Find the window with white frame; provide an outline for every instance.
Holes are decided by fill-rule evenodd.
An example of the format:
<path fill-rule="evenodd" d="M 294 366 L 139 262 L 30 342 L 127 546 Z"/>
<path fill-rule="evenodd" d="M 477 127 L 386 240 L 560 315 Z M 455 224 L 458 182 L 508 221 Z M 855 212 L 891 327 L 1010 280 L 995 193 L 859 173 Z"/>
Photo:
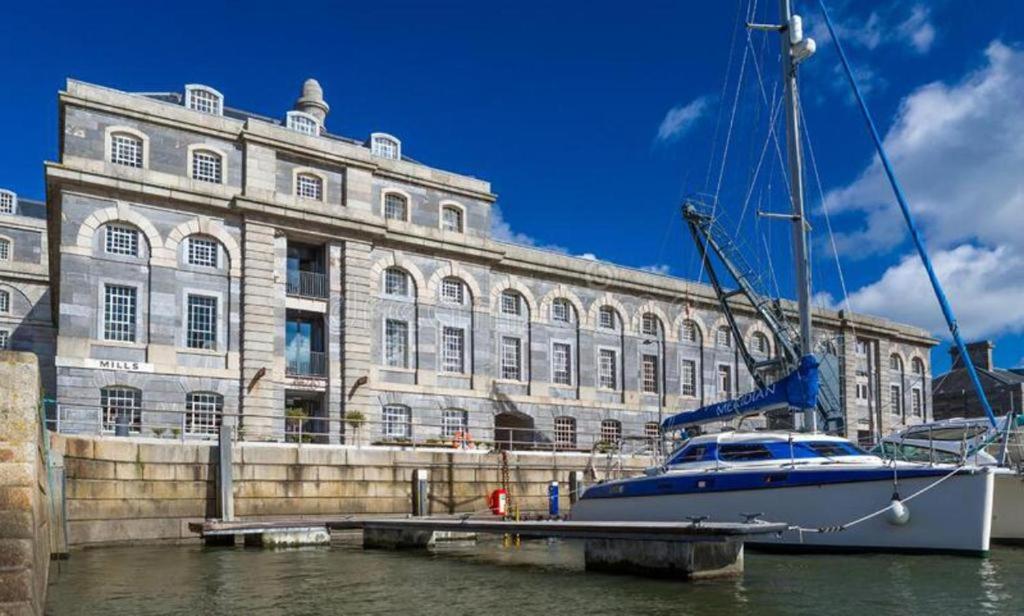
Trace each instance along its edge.
<path fill-rule="evenodd" d="M 441 291 L 441 298 L 444 303 L 462 305 L 465 299 L 465 292 L 463 282 L 457 278 L 449 277 L 442 280 Z"/>
<path fill-rule="evenodd" d="M 216 350 L 217 344 L 217 298 L 209 296 L 188 294 L 187 299 L 187 325 L 186 346 L 193 349 Z"/>
<path fill-rule="evenodd" d="M 223 177 L 223 161 L 221 155 L 211 150 L 197 149 L 192 151 L 192 179 L 199 181 L 213 183 L 222 183 Z"/>
<path fill-rule="evenodd" d="M 411 409 L 403 405 L 386 405 L 383 410 L 383 437 L 390 439 L 409 439 L 412 435 L 412 423 Z"/>
<path fill-rule="evenodd" d="M 505 379 L 518 381 L 522 380 L 521 342 L 519 338 L 507 336 L 501 337 L 501 378 Z"/>
<path fill-rule="evenodd" d="M 0 238 L 0 261 L 9 261 L 11 253 L 11 245 L 10 240 L 4 238 Z"/>
<path fill-rule="evenodd" d="M 658 336 L 660 332 L 660 323 L 658 317 L 652 313 L 645 313 L 642 317 L 641 325 L 643 334 L 649 336 Z"/>
<path fill-rule="evenodd" d="M 572 346 L 567 343 L 561 343 L 557 342 L 552 344 L 552 379 L 553 383 L 563 385 L 572 385 L 573 381 L 572 372 Z"/>
<path fill-rule="evenodd" d="M 286 118 L 287 127 L 297 132 L 312 136 L 316 136 L 320 134 L 320 125 L 316 118 L 303 112 L 292 111 L 287 113 Z"/>
<path fill-rule="evenodd" d="M 889 362 L 889 368 L 892 370 L 902 370 L 903 366 L 902 360 L 900 356 L 896 354 L 891 354 Z"/>
<path fill-rule="evenodd" d="M 893 415 L 903 415 L 903 399 L 901 385 L 890 385 L 890 410 Z"/>
<path fill-rule="evenodd" d="M 716 331 L 716 345 L 720 347 L 727 348 L 732 347 L 732 330 L 727 326 L 722 325 Z"/>
<path fill-rule="evenodd" d="M 9 330 L 4 329 L 0 329 L 0 350 L 6 350 L 10 348 L 10 334 Z"/>
<path fill-rule="evenodd" d="M 196 266 L 218 268 L 218 261 L 219 245 L 217 241 L 209 238 L 201 237 L 188 237 L 188 264 Z"/>
<path fill-rule="evenodd" d="M 600 428 L 601 442 L 611 445 L 617 446 L 621 443 L 622 437 L 622 429 L 621 422 L 610 419 L 602 420 Z"/>
<path fill-rule="evenodd" d="M 598 384 L 600 388 L 613 390 L 617 389 L 617 377 L 618 371 L 617 352 L 612 349 L 599 349 L 599 367 Z"/>
<path fill-rule="evenodd" d="M 14 214 L 15 212 L 16 198 L 14 193 L 4 190 L 0 190 L 0 214 Z"/>
<path fill-rule="evenodd" d="M 557 298 L 552 301 L 551 314 L 552 320 L 559 322 L 568 323 L 572 322 L 572 307 L 569 301 L 564 298 Z"/>
<path fill-rule="evenodd" d="M 659 383 L 658 356 L 646 354 L 642 356 L 642 388 L 644 393 L 659 393 Z"/>
<path fill-rule="evenodd" d="M 697 393 L 697 368 L 696 361 L 691 359 L 684 359 L 681 363 L 681 393 L 683 396 L 696 397 Z"/>
<path fill-rule="evenodd" d="M 140 390 L 131 387 L 115 386 L 101 388 L 102 426 L 102 430 L 106 432 L 114 432 L 119 424 L 127 424 L 130 433 L 139 433 L 141 429 L 141 410 L 142 394 Z"/>
<path fill-rule="evenodd" d="M 408 201 L 406 197 L 398 193 L 389 192 L 384 195 L 384 215 L 386 219 L 404 221 L 408 221 Z"/>
<path fill-rule="evenodd" d="M 912 414 L 916 417 L 923 417 L 923 398 L 922 391 L 917 388 L 913 388 L 911 394 L 911 406 Z"/>
<path fill-rule="evenodd" d="M 730 365 L 719 365 L 717 370 L 718 380 L 718 392 L 720 397 L 724 398 L 730 396 L 733 390 L 732 377 L 732 370 Z"/>
<path fill-rule="evenodd" d="M 913 374 L 920 376 L 924 376 L 925 372 L 925 366 L 923 361 L 919 358 L 915 357 L 912 361 L 912 370 Z"/>
<path fill-rule="evenodd" d="M 754 332 L 752 339 L 752 348 L 753 352 L 763 355 L 769 354 L 769 342 L 767 336 L 760 332 Z"/>
<path fill-rule="evenodd" d="M 373 135 L 371 141 L 371 153 L 375 156 L 387 159 L 396 160 L 401 159 L 401 147 L 399 141 L 392 137 L 385 135 Z"/>
<path fill-rule="evenodd" d="M 127 342 L 134 342 L 136 338 L 136 325 L 137 291 L 134 287 L 107 284 L 105 288 L 104 309 L 104 340 Z"/>
<path fill-rule="evenodd" d="M 0 290 L 0 313 L 10 313 L 11 309 L 11 298 L 10 293 L 6 290 Z"/>
<path fill-rule="evenodd" d="M 507 315 L 521 315 L 521 298 L 519 294 L 512 291 L 504 291 L 501 296 L 500 305 L 501 313 Z"/>
<path fill-rule="evenodd" d="M 211 436 L 218 434 L 220 424 L 223 411 L 223 395 L 211 392 L 189 392 L 186 397 L 186 410 L 184 430 L 186 434 L 194 435 Z"/>
<path fill-rule="evenodd" d="M 868 341 L 859 338 L 856 342 L 856 354 L 859 356 L 867 356 L 869 348 L 869 344 Z"/>
<path fill-rule="evenodd" d="M 455 437 L 460 433 L 465 433 L 468 429 L 468 412 L 460 409 L 444 409 L 442 412 L 442 437 L 450 439 Z"/>
<path fill-rule="evenodd" d="M 576 422 L 575 418 L 566 416 L 555 417 L 554 424 L 554 428 L 555 444 L 558 449 L 574 449 L 577 443 L 576 428 Z"/>
<path fill-rule="evenodd" d="M 447 205 L 442 208 L 441 215 L 441 225 L 443 230 L 460 233 L 463 232 L 463 213 L 461 209 L 455 206 Z"/>
<path fill-rule="evenodd" d="M 385 323 L 385 364 L 390 367 L 405 368 L 409 368 L 409 326 L 407 322 L 401 320 L 391 319 L 387 319 Z"/>
<path fill-rule="evenodd" d="M 319 201 L 323 200 L 324 190 L 323 179 L 316 175 L 311 173 L 300 173 L 296 175 L 295 193 L 298 197 Z"/>
<path fill-rule="evenodd" d="M 646 422 L 644 425 L 644 437 L 650 446 L 654 446 L 658 441 L 660 437 L 660 427 L 658 422 Z"/>
<path fill-rule="evenodd" d="M 855 386 L 856 398 L 859 402 L 864 403 L 869 399 L 869 382 L 867 374 L 859 371 L 856 376 Z"/>
<path fill-rule="evenodd" d="M 186 104 L 187 108 L 201 112 L 216 115 L 222 115 L 223 109 L 223 98 L 221 94 L 210 88 L 199 86 L 186 86 Z"/>
<path fill-rule="evenodd" d="M 696 322 L 689 320 L 683 322 L 681 330 L 681 338 L 683 342 L 694 344 L 699 343 L 699 331 Z"/>
<path fill-rule="evenodd" d="M 617 329 L 617 314 L 614 308 L 607 306 L 602 306 L 599 310 L 599 326 L 603 329 L 613 330 Z"/>
<path fill-rule="evenodd" d="M 109 224 L 105 226 L 105 253 L 112 254 L 135 256 L 139 256 L 139 242 L 138 231 L 134 228 L 113 224 Z"/>
<path fill-rule="evenodd" d="M 115 164 L 136 168 L 142 168 L 144 163 L 143 151 L 144 147 L 143 140 L 131 134 L 120 132 L 114 132 L 110 138 L 110 161 Z"/>
<path fill-rule="evenodd" d="M 465 330 L 461 328 L 445 326 L 442 330 L 442 359 L 441 368 L 442 372 L 460 374 L 465 373 Z"/>
<path fill-rule="evenodd" d="M 403 270 L 393 267 L 385 270 L 384 277 L 384 291 L 386 295 L 406 297 L 410 296 L 410 286 L 409 275 Z"/>

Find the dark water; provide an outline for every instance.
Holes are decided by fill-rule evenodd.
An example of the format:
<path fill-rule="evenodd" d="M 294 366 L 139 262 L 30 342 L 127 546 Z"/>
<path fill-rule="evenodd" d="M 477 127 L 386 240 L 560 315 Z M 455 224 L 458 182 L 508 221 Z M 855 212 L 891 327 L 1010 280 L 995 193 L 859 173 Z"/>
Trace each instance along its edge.
<path fill-rule="evenodd" d="M 328 548 L 276 551 L 243 548 L 163 547 L 108 548 L 78 552 L 53 571 L 47 614 L 155 615 L 160 614 L 388 614 L 435 615 L 472 614 L 510 616 L 525 614 L 652 615 L 812 614 L 819 616 L 902 614 L 1024 614 L 1024 549 L 995 548 L 988 558 L 870 555 L 846 556 L 784 556 L 747 553 L 747 572 L 738 580 L 685 583 L 587 573 L 582 570 L 582 546 L 567 542 L 527 542 L 517 550 L 489 541 L 473 546 L 447 547 L 429 554 L 366 551 L 344 540 Z"/>

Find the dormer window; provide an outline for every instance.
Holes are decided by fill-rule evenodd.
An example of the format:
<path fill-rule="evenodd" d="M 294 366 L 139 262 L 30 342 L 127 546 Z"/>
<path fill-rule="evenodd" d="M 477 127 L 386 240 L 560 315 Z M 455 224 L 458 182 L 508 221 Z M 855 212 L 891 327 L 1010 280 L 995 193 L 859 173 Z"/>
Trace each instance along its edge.
<path fill-rule="evenodd" d="M 401 160 L 401 143 L 397 138 L 383 133 L 375 133 L 371 135 L 371 153 L 375 156 L 392 160 Z"/>
<path fill-rule="evenodd" d="M 0 190 L 0 214 L 14 214 L 15 212 L 17 199 L 15 193 L 5 190 Z"/>
<path fill-rule="evenodd" d="M 214 115 L 223 115 L 223 96 L 217 91 L 206 86 L 198 85 L 185 85 L 185 92 L 186 107 L 192 110 Z"/>
<path fill-rule="evenodd" d="M 322 201 L 324 192 L 323 179 L 311 173 L 300 173 L 296 175 L 295 184 L 295 191 L 298 196 L 304 198 L 318 201 Z"/>
<path fill-rule="evenodd" d="M 291 111 L 287 113 L 286 123 L 288 128 L 307 135 L 314 136 L 318 136 L 321 130 L 319 123 L 315 117 L 309 114 L 298 111 Z"/>
<path fill-rule="evenodd" d="M 453 232 L 462 233 L 464 228 L 463 223 L 463 212 L 459 207 L 452 205 L 446 205 L 442 207 L 441 216 L 441 226 L 443 230 Z"/>

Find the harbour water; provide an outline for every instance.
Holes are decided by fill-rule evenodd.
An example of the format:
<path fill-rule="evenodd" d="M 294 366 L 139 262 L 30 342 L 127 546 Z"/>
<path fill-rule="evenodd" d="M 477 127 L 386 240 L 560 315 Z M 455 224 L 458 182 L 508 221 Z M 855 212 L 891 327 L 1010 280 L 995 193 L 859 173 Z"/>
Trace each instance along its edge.
<path fill-rule="evenodd" d="M 492 540 L 441 548 L 431 553 L 363 551 L 356 541 L 341 539 L 329 548 L 274 550 L 188 546 L 119 547 L 81 551 L 53 567 L 47 612 L 53 616 L 91 614 L 116 615 L 257 614 L 291 615 L 322 614 L 395 614 L 440 615 L 500 613 L 507 616 L 547 613 L 590 616 L 640 614 L 650 615 L 825 614 L 831 616 L 877 614 L 1024 614 L 1024 549 L 995 548 L 988 557 L 867 555 L 815 556 L 772 555 L 747 552 L 746 573 L 739 579 L 684 583 L 583 572 L 582 546 L 573 542 L 530 541 L 509 549 Z"/>

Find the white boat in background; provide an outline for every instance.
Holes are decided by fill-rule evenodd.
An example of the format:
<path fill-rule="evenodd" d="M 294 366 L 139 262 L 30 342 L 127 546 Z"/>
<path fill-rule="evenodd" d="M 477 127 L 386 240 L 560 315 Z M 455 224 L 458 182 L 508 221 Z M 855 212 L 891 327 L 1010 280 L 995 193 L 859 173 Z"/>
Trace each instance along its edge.
<path fill-rule="evenodd" d="M 572 520 L 661 521 L 706 520 L 737 523 L 756 515 L 761 520 L 791 524 L 792 530 L 779 536 L 752 537 L 746 542 L 754 547 L 797 550 L 983 553 L 989 549 L 993 500 L 993 471 L 987 468 L 885 461 L 866 452 L 845 439 L 828 435 L 779 432 L 729 432 L 695 437 L 675 452 L 663 468 L 651 471 L 648 475 L 598 484 L 587 489 L 572 510 Z"/>

